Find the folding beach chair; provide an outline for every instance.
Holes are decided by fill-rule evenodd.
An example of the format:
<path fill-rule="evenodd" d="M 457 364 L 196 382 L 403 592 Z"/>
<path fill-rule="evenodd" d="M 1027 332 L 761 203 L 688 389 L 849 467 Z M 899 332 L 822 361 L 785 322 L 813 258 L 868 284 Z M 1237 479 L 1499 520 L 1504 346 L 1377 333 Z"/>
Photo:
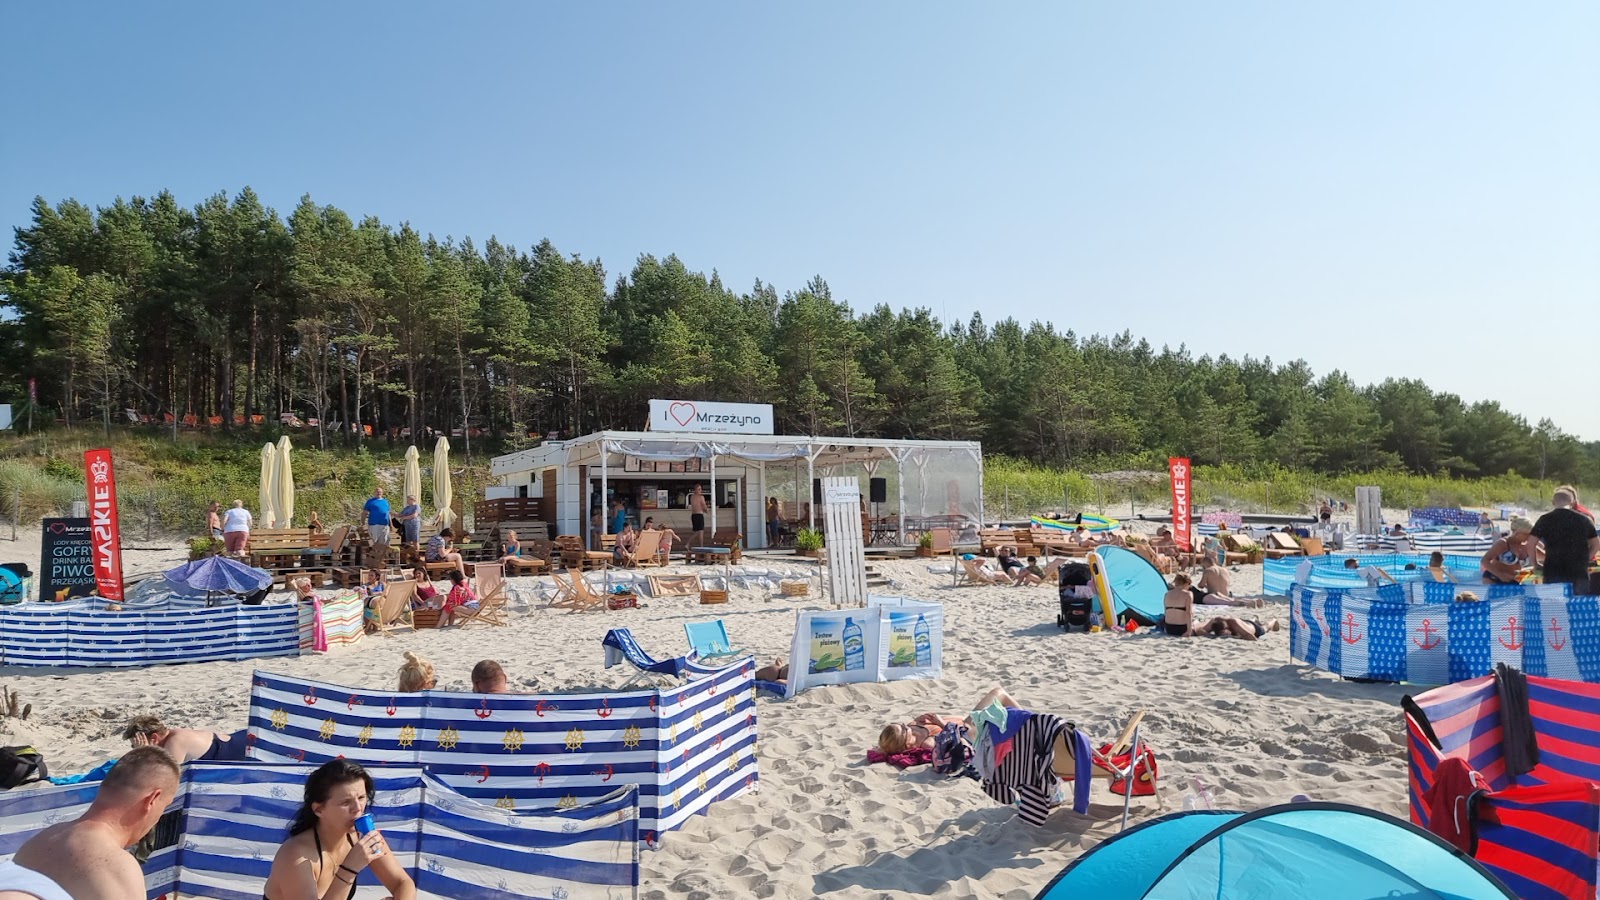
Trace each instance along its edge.
<path fill-rule="evenodd" d="M 669 679 L 675 682 L 680 681 L 687 675 L 689 658 L 685 656 L 664 660 L 656 660 L 641 648 L 628 627 L 608 630 L 601 642 L 605 648 L 605 669 L 625 662 L 634 668 L 636 672 L 622 685 L 626 687 L 641 683 L 650 685 L 657 678 Z"/>
<path fill-rule="evenodd" d="M 724 622 L 720 619 L 701 622 L 686 622 L 684 626 L 685 634 L 693 656 L 699 661 L 707 663 L 716 659 L 729 659 L 749 655 L 749 651 L 742 648 L 732 649 Z"/>
<path fill-rule="evenodd" d="M 956 587 L 975 585 L 1002 585 L 1011 583 L 1009 579 L 999 575 L 990 577 L 980 568 L 977 560 L 970 560 L 964 559 L 959 561 L 959 568 L 956 572 Z"/>
<path fill-rule="evenodd" d="M 501 626 L 506 626 L 505 609 L 507 595 L 502 566 L 498 564 L 479 563 L 475 567 L 475 579 L 477 587 L 478 603 L 476 610 L 469 606 L 460 607 L 456 614 L 463 626 L 474 623 Z"/>
<path fill-rule="evenodd" d="M 582 571 L 568 571 L 569 581 L 564 582 L 559 575 L 553 575 L 559 590 L 558 595 L 547 606 L 553 608 L 565 608 L 576 611 L 606 610 L 605 598 L 591 589 L 583 577 Z"/>
<path fill-rule="evenodd" d="M 665 533 L 658 531 L 647 531 L 639 534 L 636 541 L 634 559 L 629 567 L 635 568 L 652 567 L 657 567 L 661 566 L 660 553 L 660 542 Z"/>
<path fill-rule="evenodd" d="M 405 580 L 387 583 L 382 594 L 378 599 L 375 619 L 370 620 L 376 632 L 380 632 L 386 635 L 395 630 L 414 630 L 411 614 L 411 608 L 417 584 L 416 580 Z"/>

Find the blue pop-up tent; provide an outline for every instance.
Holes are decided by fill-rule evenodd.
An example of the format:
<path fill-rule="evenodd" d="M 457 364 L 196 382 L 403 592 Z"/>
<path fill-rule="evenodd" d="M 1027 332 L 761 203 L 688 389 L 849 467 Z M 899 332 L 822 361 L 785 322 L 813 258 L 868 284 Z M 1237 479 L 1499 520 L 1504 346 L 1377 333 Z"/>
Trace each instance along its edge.
<path fill-rule="evenodd" d="M 1433 835 L 1399 819 L 1357 807 L 1330 803 L 1301 803 L 1273 807 L 1250 813 L 1197 811 L 1177 813 L 1153 820 L 1105 841 L 1074 861 L 1038 895 L 1037 900 L 1239 900 L 1280 897 L 1301 900 L 1516 900 L 1515 895 L 1476 862 Z"/>

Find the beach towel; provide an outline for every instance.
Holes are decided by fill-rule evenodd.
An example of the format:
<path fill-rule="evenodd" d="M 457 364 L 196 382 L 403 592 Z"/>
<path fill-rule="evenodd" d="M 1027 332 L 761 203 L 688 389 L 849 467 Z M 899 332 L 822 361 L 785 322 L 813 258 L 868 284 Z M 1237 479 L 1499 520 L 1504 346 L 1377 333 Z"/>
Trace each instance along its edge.
<path fill-rule="evenodd" d="M 1540 753 L 1530 709 L 1527 679 L 1524 673 L 1503 663 L 1497 663 L 1494 673 L 1497 691 L 1501 706 L 1502 744 L 1507 776 L 1515 777 L 1528 773 L 1539 765 Z"/>
<path fill-rule="evenodd" d="M 1047 818 L 1054 804 L 1054 794 L 1059 781 L 1053 770 L 1054 743 L 1069 724 L 1053 715 L 1040 713 L 1015 716 L 1019 723 L 1008 737 L 1003 737 L 990 726 L 990 731 L 1008 745 L 1006 753 L 997 754 L 993 767 L 982 780 L 982 788 L 991 799 L 1006 805 L 1017 804 L 1019 816 L 1028 824 L 1039 825 Z"/>
<path fill-rule="evenodd" d="M 926 748 L 916 748 L 893 754 L 885 754 L 877 748 L 870 748 L 867 752 L 867 760 L 869 764 L 887 763 L 898 769 L 905 769 L 912 766 L 930 764 L 933 760 L 933 750 Z"/>
<path fill-rule="evenodd" d="M 1477 835 L 1473 823 L 1474 806 L 1479 798 L 1487 792 L 1487 787 L 1482 778 L 1466 761 L 1458 758 L 1448 758 L 1441 761 L 1434 774 L 1435 780 L 1423 798 L 1429 812 L 1428 829 L 1464 853 L 1471 855 L 1476 852 Z"/>

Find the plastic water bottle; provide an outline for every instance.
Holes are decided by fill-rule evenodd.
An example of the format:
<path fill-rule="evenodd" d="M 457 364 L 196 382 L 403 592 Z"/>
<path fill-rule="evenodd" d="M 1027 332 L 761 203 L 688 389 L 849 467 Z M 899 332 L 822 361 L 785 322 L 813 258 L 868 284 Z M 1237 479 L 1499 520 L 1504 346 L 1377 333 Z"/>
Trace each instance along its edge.
<path fill-rule="evenodd" d="M 1186 811 L 1204 810 L 1209 811 L 1214 809 L 1212 795 L 1199 779 L 1195 777 L 1192 781 L 1193 789 L 1184 796 L 1183 806 Z"/>
<path fill-rule="evenodd" d="M 864 643 L 860 627 L 854 623 L 852 618 L 847 618 L 843 632 L 843 641 L 846 671 L 864 669 Z"/>
<path fill-rule="evenodd" d="M 924 616 L 919 614 L 914 627 L 914 639 L 917 667 L 931 667 L 931 642 L 929 629 Z"/>

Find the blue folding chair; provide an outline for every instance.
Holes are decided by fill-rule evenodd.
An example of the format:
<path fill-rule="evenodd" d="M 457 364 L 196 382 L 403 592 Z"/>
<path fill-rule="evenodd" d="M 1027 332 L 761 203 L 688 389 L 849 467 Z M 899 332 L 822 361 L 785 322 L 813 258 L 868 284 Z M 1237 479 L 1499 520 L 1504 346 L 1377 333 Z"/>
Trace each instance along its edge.
<path fill-rule="evenodd" d="M 729 659 L 750 654 L 746 649 L 732 649 L 725 625 L 721 619 L 709 621 L 685 623 L 684 628 L 687 640 L 693 654 L 702 662 L 709 663 L 717 659 Z"/>
<path fill-rule="evenodd" d="M 680 681 L 688 675 L 689 657 L 685 656 L 662 660 L 657 660 L 644 651 L 627 627 L 608 630 L 602 641 L 605 651 L 605 669 L 626 662 L 635 669 L 634 674 L 624 683 L 625 687 L 638 683 L 649 684 L 655 676 Z"/>

